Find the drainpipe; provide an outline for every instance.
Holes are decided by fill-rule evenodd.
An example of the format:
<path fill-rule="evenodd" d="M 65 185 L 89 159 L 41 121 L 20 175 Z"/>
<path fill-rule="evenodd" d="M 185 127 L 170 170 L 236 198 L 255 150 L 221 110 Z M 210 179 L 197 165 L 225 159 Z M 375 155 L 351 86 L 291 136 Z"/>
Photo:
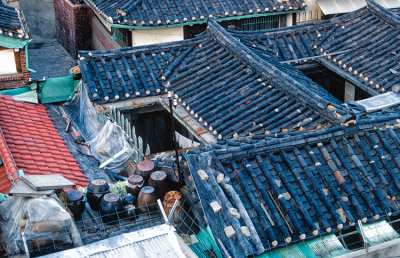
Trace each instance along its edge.
<path fill-rule="evenodd" d="M 29 72 L 36 73 L 36 71 L 32 69 L 29 68 L 29 64 L 28 51 L 28 43 L 32 41 L 32 39 L 30 39 L 25 45 L 25 52 L 26 64 L 26 68 Z"/>

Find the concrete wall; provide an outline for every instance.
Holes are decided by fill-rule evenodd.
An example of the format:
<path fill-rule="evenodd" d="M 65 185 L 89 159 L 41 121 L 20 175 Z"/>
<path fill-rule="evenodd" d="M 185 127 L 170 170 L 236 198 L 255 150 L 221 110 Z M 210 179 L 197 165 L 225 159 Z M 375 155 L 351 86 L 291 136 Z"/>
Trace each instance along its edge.
<path fill-rule="evenodd" d="M 13 74 L 17 73 L 17 70 L 15 60 L 14 50 L 12 49 L 3 49 L 5 50 L 0 50 L 0 75 Z"/>
<path fill-rule="evenodd" d="M 297 14 L 297 24 L 299 24 L 317 20 L 320 20 L 322 15 L 322 11 L 321 10 L 317 4 L 315 0 L 305 0 L 305 2 L 307 5 L 307 7 L 305 11 Z"/>
<path fill-rule="evenodd" d="M 295 14 L 287 14 L 286 19 L 286 25 L 287 27 L 292 26 L 293 26 L 293 15 Z"/>
<path fill-rule="evenodd" d="M 134 30 L 132 33 L 132 45 L 135 46 L 146 45 L 160 43 L 175 41 L 183 40 L 184 38 L 184 31 L 183 26 L 179 26 L 181 27 L 177 27 L 158 29 L 138 30 Z"/>
<path fill-rule="evenodd" d="M 39 35 L 45 38 L 56 38 L 55 14 L 54 5 L 54 0 L 20 0 L 19 3 L 20 8 L 23 12 L 27 21 L 30 31 L 34 34 Z"/>

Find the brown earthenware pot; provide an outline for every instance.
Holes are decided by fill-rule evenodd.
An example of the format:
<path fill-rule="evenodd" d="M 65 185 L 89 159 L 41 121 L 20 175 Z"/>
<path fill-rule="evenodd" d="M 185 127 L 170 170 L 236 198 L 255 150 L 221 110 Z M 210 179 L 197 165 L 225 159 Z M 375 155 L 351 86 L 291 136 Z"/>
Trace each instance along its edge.
<path fill-rule="evenodd" d="M 140 175 L 146 180 L 147 180 L 150 175 L 154 170 L 155 167 L 153 162 L 151 161 L 142 161 L 137 164 L 137 165 L 135 174 Z"/>
<path fill-rule="evenodd" d="M 182 219 L 184 218 L 184 214 L 182 204 L 183 198 L 182 194 L 178 191 L 171 191 L 166 193 L 164 198 L 163 201 L 163 206 L 167 216 L 169 216 L 172 211 L 175 201 L 179 201 L 176 207 L 172 216 L 172 218 L 175 224 L 178 225 L 182 223 Z"/>
<path fill-rule="evenodd" d="M 138 208 L 141 212 L 145 213 L 155 211 L 158 209 L 157 204 L 157 197 L 154 188 L 150 186 L 146 186 L 141 189 L 141 190 L 139 194 L 137 202 L 138 204 Z"/>

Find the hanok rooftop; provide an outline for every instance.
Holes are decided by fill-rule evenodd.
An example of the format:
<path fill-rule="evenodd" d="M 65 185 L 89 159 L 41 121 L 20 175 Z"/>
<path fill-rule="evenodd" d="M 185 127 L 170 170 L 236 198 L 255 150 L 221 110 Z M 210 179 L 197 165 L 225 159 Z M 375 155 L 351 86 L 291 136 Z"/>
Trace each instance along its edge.
<path fill-rule="evenodd" d="M 14 255 L 22 254 L 64 256 L 159 256 L 167 253 L 179 257 L 243 257 L 247 256 L 278 257 L 356 257 L 364 255 L 395 255 L 399 254 L 400 142 L 400 43 L 400 10 L 395 2 L 366 0 L 362 8 L 329 19 L 287 27 L 281 22 L 307 7 L 304 1 L 155 1 L 137 0 L 115 1 L 85 0 L 88 6 L 81 1 L 57 1 L 56 8 L 85 16 L 84 21 L 91 20 L 103 45 L 102 50 L 80 50 L 74 75 L 62 78 L 65 85 L 54 89 L 51 83 L 28 91 L 45 105 L 19 102 L 8 96 L 0 95 L 0 156 L 3 164 L 0 168 L 0 191 L 11 196 L 0 195 L 0 201 L 1 254 Z M 115 40 L 126 40 L 119 30 L 156 29 L 167 29 L 185 26 L 194 29 L 196 24 L 205 25 L 185 40 L 173 41 L 172 37 L 159 35 L 166 43 L 114 49 L 100 33 L 111 28 Z M 269 29 L 254 31 L 232 26 L 227 29 L 227 21 L 251 19 L 256 17 L 271 17 Z M 91 7 L 96 16 L 86 16 Z M 13 90 L 0 93 L 14 95 Z M 65 12 L 58 22 L 64 23 Z"/>

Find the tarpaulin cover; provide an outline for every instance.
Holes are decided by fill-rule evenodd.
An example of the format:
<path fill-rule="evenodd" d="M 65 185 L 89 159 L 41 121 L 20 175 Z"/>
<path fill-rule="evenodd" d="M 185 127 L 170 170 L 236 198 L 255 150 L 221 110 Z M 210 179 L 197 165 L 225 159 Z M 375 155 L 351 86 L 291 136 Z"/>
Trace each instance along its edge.
<path fill-rule="evenodd" d="M 102 114 L 98 114 L 95 108 L 89 100 L 86 87 L 81 82 L 80 90 L 69 102 L 64 105 L 66 110 L 80 133 L 88 144 L 94 157 L 101 163 L 103 163 L 114 156 L 113 161 L 108 164 L 105 168 L 110 171 L 116 173 L 120 173 L 124 168 L 129 158 L 133 155 L 138 155 L 138 152 L 127 142 L 125 134 L 121 127 L 109 120 L 109 118 Z M 120 154 L 117 158 L 116 154 Z"/>
<path fill-rule="evenodd" d="M 71 95 L 72 95 L 74 91 L 74 87 L 73 74 L 67 76 L 54 78 L 47 78 L 44 82 L 40 82 L 40 93 L 41 103 L 45 104 L 46 103 L 52 103 L 57 102 L 64 101 L 68 100 Z"/>

